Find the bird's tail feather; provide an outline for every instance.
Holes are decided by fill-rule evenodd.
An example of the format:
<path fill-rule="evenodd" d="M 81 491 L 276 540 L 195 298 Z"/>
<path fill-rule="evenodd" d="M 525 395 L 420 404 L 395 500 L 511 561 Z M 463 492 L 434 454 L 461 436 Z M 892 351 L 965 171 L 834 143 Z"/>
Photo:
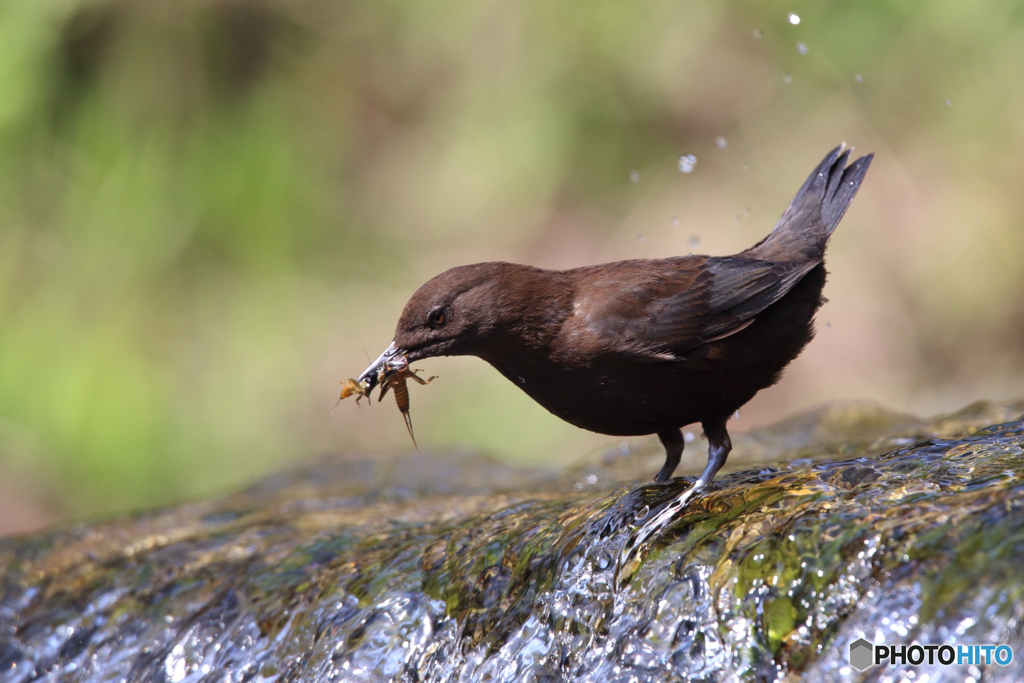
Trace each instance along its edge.
<path fill-rule="evenodd" d="M 867 155 L 846 166 L 850 151 L 841 145 L 830 152 L 808 178 L 792 200 L 772 232 L 758 244 L 743 252 L 744 256 L 772 262 L 822 258 L 828 239 L 840 221 L 857 192 L 873 158 L 873 154 Z"/>

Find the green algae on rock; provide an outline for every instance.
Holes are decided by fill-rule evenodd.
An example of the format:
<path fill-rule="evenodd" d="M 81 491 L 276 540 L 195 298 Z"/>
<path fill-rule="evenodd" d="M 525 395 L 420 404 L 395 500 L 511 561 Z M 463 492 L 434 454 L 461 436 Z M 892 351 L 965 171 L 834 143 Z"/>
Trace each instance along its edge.
<path fill-rule="evenodd" d="M 1024 680 L 1024 420 L 1006 421 L 1024 410 L 1024 403 L 976 405 L 931 423 L 858 405 L 827 407 L 745 437 L 747 469 L 733 472 L 655 529 L 659 513 L 691 484 L 681 478 L 663 485 L 635 483 L 619 457 L 560 476 L 541 470 L 515 470 L 467 456 L 440 459 L 419 456 L 395 463 L 316 463 L 270 478 L 235 496 L 106 522 L 73 525 L 33 536 L 0 540 L 0 681 L 246 681 L 526 681 L 895 680 L 910 673 L 929 680 Z M 1016 653 L 1010 666 L 874 666 L 862 674 L 846 664 L 846 648 L 859 637 L 886 644 L 1007 643 Z M 628 564 L 619 563 L 622 548 L 642 532 L 646 538 Z M 1004 422 L 966 435 L 986 422 Z"/>

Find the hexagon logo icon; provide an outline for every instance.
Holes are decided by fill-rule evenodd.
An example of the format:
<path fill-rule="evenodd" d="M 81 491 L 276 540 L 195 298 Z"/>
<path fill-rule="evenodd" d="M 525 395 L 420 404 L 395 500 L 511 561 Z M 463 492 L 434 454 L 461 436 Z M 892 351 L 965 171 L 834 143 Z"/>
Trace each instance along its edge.
<path fill-rule="evenodd" d="M 849 645 L 849 664 L 859 671 L 863 671 L 873 664 L 873 656 L 874 646 L 864 638 L 860 638 Z"/>

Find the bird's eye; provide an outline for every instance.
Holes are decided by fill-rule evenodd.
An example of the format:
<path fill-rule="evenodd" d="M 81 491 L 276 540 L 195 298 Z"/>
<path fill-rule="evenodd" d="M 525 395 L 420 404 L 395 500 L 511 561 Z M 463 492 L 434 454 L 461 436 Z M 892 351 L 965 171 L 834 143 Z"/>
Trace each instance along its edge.
<path fill-rule="evenodd" d="M 444 308 L 435 308 L 428 315 L 428 326 L 435 328 L 443 326 L 446 322 L 446 312 Z"/>

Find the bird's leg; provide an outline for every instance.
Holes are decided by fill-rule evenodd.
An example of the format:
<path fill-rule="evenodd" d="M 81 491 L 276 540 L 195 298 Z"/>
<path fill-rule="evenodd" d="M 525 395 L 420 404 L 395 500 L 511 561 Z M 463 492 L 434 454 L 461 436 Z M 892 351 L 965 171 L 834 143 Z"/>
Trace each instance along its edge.
<path fill-rule="evenodd" d="M 667 527 L 686 506 L 691 498 L 707 485 L 724 464 L 732 446 L 723 420 L 701 422 L 710 445 L 708 462 L 699 479 L 688 489 L 666 505 L 654 516 L 644 521 L 642 525 L 630 535 L 620 551 L 616 574 L 616 585 L 620 585 L 621 578 L 631 576 L 636 568 L 634 561 L 639 555 L 639 550 L 644 543 Z M 680 430 L 670 430 L 657 433 L 667 451 L 666 463 L 654 481 L 661 482 L 667 480 L 678 463 L 683 450 L 684 442 Z"/>
<path fill-rule="evenodd" d="M 668 481 L 678 465 L 680 461 L 684 448 L 685 443 L 679 428 L 658 432 L 658 436 L 666 450 L 666 460 L 664 465 L 656 476 L 654 482 L 661 483 Z"/>
<path fill-rule="evenodd" d="M 726 429 L 726 423 L 724 419 L 701 423 L 709 443 L 708 456 L 708 462 L 700 477 L 695 483 L 692 491 L 699 490 L 711 482 L 715 475 L 725 463 L 728 456 L 732 449 L 731 440 Z"/>

